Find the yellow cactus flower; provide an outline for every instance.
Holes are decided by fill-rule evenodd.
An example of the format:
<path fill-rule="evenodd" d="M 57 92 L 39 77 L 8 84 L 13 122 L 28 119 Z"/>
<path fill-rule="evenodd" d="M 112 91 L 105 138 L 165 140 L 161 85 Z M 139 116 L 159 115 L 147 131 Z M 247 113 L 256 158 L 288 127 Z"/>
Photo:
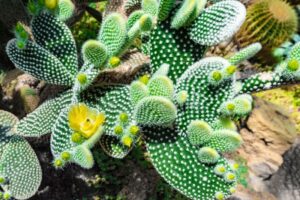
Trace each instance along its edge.
<path fill-rule="evenodd" d="M 79 133 L 86 139 L 91 137 L 105 121 L 105 116 L 103 113 L 99 113 L 96 109 L 89 108 L 89 107 L 82 103 L 78 103 L 80 104 L 72 105 L 70 109 L 68 117 L 69 123 L 70 128 Z"/>

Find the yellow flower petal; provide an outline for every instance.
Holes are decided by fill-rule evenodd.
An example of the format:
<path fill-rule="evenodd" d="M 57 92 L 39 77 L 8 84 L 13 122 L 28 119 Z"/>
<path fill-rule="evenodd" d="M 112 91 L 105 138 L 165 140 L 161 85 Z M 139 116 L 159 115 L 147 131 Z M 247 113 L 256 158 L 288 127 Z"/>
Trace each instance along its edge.
<path fill-rule="evenodd" d="M 88 138 L 92 136 L 104 122 L 105 120 L 105 116 L 103 113 L 99 113 L 98 110 L 90 108 L 84 104 L 83 103 L 79 103 L 70 107 L 69 116 L 68 116 L 70 128 L 80 133 L 84 138 Z"/>

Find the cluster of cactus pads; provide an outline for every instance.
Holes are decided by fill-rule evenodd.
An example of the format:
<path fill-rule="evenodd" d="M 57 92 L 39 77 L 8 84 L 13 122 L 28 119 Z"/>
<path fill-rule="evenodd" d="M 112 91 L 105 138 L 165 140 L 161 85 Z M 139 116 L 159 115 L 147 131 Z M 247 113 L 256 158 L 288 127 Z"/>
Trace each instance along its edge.
<path fill-rule="evenodd" d="M 24 199 L 34 194 L 40 183 L 41 171 L 35 155 L 22 137 L 39 137 L 51 132 L 51 150 L 54 158 L 53 163 L 56 168 L 63 168 L 69 163 L 75 163 L 84 168 L 91 168 L 95 164 L 91 150 L 98 141 L 106 153 L 115 158 L 124 158 L 140 139 L 144 139 L 153 164 L 157 170 L 171 186 L 192 199 L 205 200 L 215 199 L 223 200 L 235 192 L 237 165 L 226 160 L 222 155 L 235 150 L 242 144 L 242 140 L 233 121 L 250 113 L 252 106 L 252 99 L 249 93 L 262 90 L 297 81 L 300 77 L 299 61 L 299 45 L 295 45 L 287 59 L 280 64 L 273 73 L 260 74 L 241 80 L 236 78 L 237 64 L 254 55 L 261 49 L 261 45 L 257 43 L 245 48 L 227 60 L 219 57 L 202 58 L 207 48 L 233 36 L 245 20 L 246 10 L 240 2 L 233 0 L 224 0 L 205 8 L 206 0 L 198 1 L 185 0 L 180 5 L 174 0 L 146 0 L 134 2 L 142 8 L 132 12 L 127 20 L 120 14 L 112 13 L 106 16 L 102 24 L 97 40 L 88 40 L 81 49 L 83 65 L 79 67 L 76 45 L 69 29 L 63 22 L 69 18 L 75 7 L 71 1 L 63 0 L 53 1 L 47 0 L 28 3 L 33 17 L 31 24 L 32 40 L 22 25 L 17 25 L 15 32 L 16 37 L 7 44 L 6 51 L 12 62 L 20 69 L 50 84 L 66 86 L 66 90 L 55 97 L 46 101 L 33 112 L 18 122 L 5 113 L 0 117 L 2 124 L 0 150 L 0 181 L 6 198 Z M 128 85 L 115 84 L 105 85 L 94 84 L 102 72 L 122 65 L 123 57 L 136 39 L 142 34 L 149 34 L 150 68 L 135 81 Z"/>

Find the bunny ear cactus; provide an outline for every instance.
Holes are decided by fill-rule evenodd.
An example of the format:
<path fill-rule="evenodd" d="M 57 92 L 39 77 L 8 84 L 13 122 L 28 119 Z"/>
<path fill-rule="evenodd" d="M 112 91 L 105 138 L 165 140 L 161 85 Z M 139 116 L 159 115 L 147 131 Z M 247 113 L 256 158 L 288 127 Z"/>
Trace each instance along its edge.
<path fill-rule="evenodd" d="M 236 131 L 234 120 L 246 116 L 252 110 L 252 98 L 247 93 L 271 88 L 283 84 L 299 81 L 299 44 L 293 48 L 287 60 L 281 63 L 273 74 L 257 74 L 243 80 L 236 80 L 236 64 L 251 57 L 262 47 L 258 44 L 249 46 L 227 60 L 219 57 L 201 59 L 207 47 L 229 38 L 235 33 L 245 18 L 245 9 L 239 1 L 229 0 L 222 1 L 204 9 L 205 1 L 184 1 L 178 10 L 174 0 L 163 0 L 159 2 L 151 0 L 146 0 L 141 3 L 142 10 L 133 12 L 126 22 L 118 13 L 112 13 L 105 18 L 97 39 L 86 42 L 81 50 L 84 61 L 84 66 L 78 66 L 74 41 L 67 27 L 55 15 L 55 6 L 48 4 L 46 10 L 40 9 L 33 19 L 32 26 L 34 37 L 46 38 L 31 43 L 27 34 L 20 28 L 16 29 L 16 38 L 7 45 L 7 52 L 12 61 L 20 68 L 50 83 L 64 85 L 70 89 L 53 99 L 48 100 L 38 109 L 19 122 L 17 132 L 21 135 L 39 136 L 51 131 L 51 150 L 54 157 L 54 166 L 60 168 L 69 163 L 75 163 L 84 168 L 93 168 L 94 160 L 90 149 L 99 141 L 103 150 L 114 158 L 124 158 L 143 135 L 154 166 L 170 185 L 192 199 L 212 199 L 223 200 L 233 192 L 236 182 L 235 168 L 223 157 L 223 153 L 235 151 L 242 143 L 242 139 Z M 140 34 L 149 32 L 156 23 L 156 27 L 150 33 L 150 46 L 151 74 L 145 74 L 129 85 L 112 85 L 95 87 L 95 81 L 102 69 L 116 67 L 122 63 L 122 56 Z M 51 31 L 39 30 L 45 24 L 52 27 Z M 31 122 L 38 128 L 29 128 Z M 54 69 L 55 64 L 60 67 Z M 42 52 L 42 56 L 36 54 Z"/>
<path fill-rule="evenodd" d="M 143 12 L 135 21 L 131 23 L 132 28 L 126 25 L 126 20 L 116 13 L 112 13 L 106 17 L 100 30 L 98 39 L 87 41 L 83 46 L 81 51 L 84 62 L 83 66 L 78 66 L 78 57 L 75 42 L 69 28 L 62 22 L 70 17 L 74 10 L 74 6 L 71 1 L 65 0 L 54 1 L 50 0 L 43 1 L 29 1 L 28 8 L 33 17 L 31 24 L 32 34 L 35 40 L 31 41 L 27 32 L 22 26 L 17 25 L 15 31 L 16 39 L 11 40 L 7 45 L 6 50 L 8 55 L 15 65 L 22 70 L 34 76 L 51 84 L 66 86 L 67 90 L 56 97 L 47 101 L 36 110 L 20 121 L 16 128 L 18 134 L 24 136 L 37 137 L 52 132 L 51 143 L 52 152 L 55 158 L 54 163 L 55 167 L 61 167 L 70 162 L 74 162 L 86 168 L 93 167 L 93 159 L 90 150 L 99 139 L 104 130 L 103 125 L 105 117 L 101 111 L 94 107 L 90 107 L 89 99 L 82 99 L 80 96 L 82 92 L 88 89 L 104 68 L 108 68 L 115 67 L 122 64 L 122 56 L 131 45 L 136 37 L 143 32 L 151 29 L 153 24 L 151 16 Z M 84 121 L 87 128 L 94 128 L 88 133 L 79 130 L 70 124 L 70 118 L 69 114 L 76 106 L 83 107 L 86 118 L 81 118 L 75 119 Z M 123 129 L 129 129 L 135 124 L 126 124 Z M 130 147 L 128 138 L 124 137 L 122 138 Z M 69 155 L 68 160 L 62 155 Z M 91 92 L 87 94 L 94 96 Z"/>
<path fill-rule="evenodd" d="M 17 199 L 27 199 L 34 195 L 38 189 L 40 185 L 42 177 L 42 173 L 41 168 L 39 162 L 35 153 L 31 147 L 26 140 L 19 136 L 15 132 L 15 126 L 18 122 L 18 119 L 13 115 L 5 111 L 0 111 L 0 128 L 1 132 L 0 141 L 0 185 L 2 189 L 3 193 L 1 192 L 2 197 L 6 199 L 14 198 Z"/>

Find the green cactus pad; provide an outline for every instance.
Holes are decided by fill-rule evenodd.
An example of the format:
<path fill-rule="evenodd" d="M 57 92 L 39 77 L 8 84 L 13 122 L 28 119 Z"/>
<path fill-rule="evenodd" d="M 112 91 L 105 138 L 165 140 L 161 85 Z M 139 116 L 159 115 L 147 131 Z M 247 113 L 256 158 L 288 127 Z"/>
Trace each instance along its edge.
<path fill-rule="evenodd" d="M 222 1 L 211 6 L 203 11 L 201 15 L 196 19 L 189 30 L 189 34 L 192 40 L 202 45 L 215 45 L 232 37 L 238 30 L 244 21 L 246 16 L 246 10 L 243 4 L 237 1 L 233 0 L 225 0 L 227 1 Z"/>
<path fill-rule="evenodd" d="M 27 199 L 34 195 L 37 191 L 41 182 L 42 178 L 42 173 L 41 168 L 39 162 L 35 153 L 26 140 L 18 136 L 15 136 L 10 139 L 10 142 L 6 145 L 0 160 L 0 174 L 8 180 L 8 185 L 3 185 L 3 189 L 11 194 L 11 196 L 17 199 Z"/>
<path fill-rule="evenodd" d="M 32 33 L 35 39 L 36 43 L 43 47 L 56 57 L 64 66 L 70 74 L 75 75 L 78 69 L 78 65 L 76 45 L 71 32 L 67 26 L 63 22 L 59 20 L 54 16 L 50 14 L 45 13 L 34 17 L 31 23 Z M 56 67 L 59 68 L 61 67 Z"/>
<path fill-rule="evenodd" d="M 50 144 L 51 146 L 51 151 L 54 157 L 58 157 L 62 154 L 60 153 L 71 150 L 72 148 L 76 146 L 71 140 L 71 136 L 73 132 L 70 128 L 69 126 L 69 122 L 68 117 L 69 106 L 63 109 L 57 117 L 57 118 L 52 128 L 51 133 L 52 131 Z"/>
<path fill-rule="evenodd" d="M 177 110 L 174 104 L 168 99 L 164 97 L 156 96 L 151 96 L 143 98 L 140 102 L 139 100 L 138 104 L 135 107 L 134 115 L 137 122 L 138 123 L 142 125 L 167 126 L 168 126 L 172 124 L 175 120 L 177 114 Z"/>
<path fill-rule="evenodd" d="M 56 14 L 59 20 L 60 19 L 61 21 L 65 21 L 69 19 L 73 15 L 75 10 L 75 6 L 71 0 L 59 0 L 57 8 Z"/>
<path fill-rule="evenodd" d="M 5 147 L 12 137 L 12 135 L 14 131 L 14 127 L 15 125 L 18 121 L 17 117 L 10 113 L 3 110 L 0 110 L 0 159 L 1 157 Z"/>
<path fill-rule="evenodd" d="M 175 84 L 177 80 L 184 72 L 188 67 L 197 61 L 201 59 L 206 49 L 206 47 L 195 43 L 190 39 L 187 33 L 187 29 L 182 28 L 178 30 L 170 28 L 170 24 L 171 16 L 169 19 L 163 22 L 159 22 L 155 28 L 151 32 L 150 43 L 150 47 L 151 69 L 153 74 L 160 68 L 162 64 L 169 64 L 169 71 L 168 76 L 173 82 Z M 163 40 L 160 38 L 164 38 Z"/>
<path fill-rule="evenodd" d="M 202 145 L 208 141 L 212 132 L 212 127 L 211 129 L 210 125 L 203 121 L 199 120 L 195 120 L 190 123 L 187 130 L 187 134 L 188 138 L 192 145 Z"/>
<path fill-rule="evenodd" d="M 218 119 L 218 110 L 221 104 L 229 99 L 233 98 L 234 93 L 233 88 L 233 81 L 230 79 L 224 80 L 220 85 L 216 86 L 211 85 L 209 81 L 208 77 L 211 72 L 215 70 L 220 70 L 230 65 L 228 61 L 222 58 L 216 57 L 211 57 L 209 58 L 205 58 L 191 66 L 182 76 L 178 81 L 176 88 L 176 93 L 182 91 L 182 90 L 187 91 L 188 95 L 187 99 L 183 107 L 179 107 L 177 120 L 179 128 L 183 134 L 185 134 L 188 126 L 192 120 L 202 120 L 210 124 L 211 124 Z"/>
<path fill-rule="evenodd" d="M 159 1 L 158 14 L 158 19 L 161 21 L 165 20 L 168 16 L 172 9 L 175 4 L 176 0 L 161 0 Z"/>
<path fill-rule="evenodd" d="M 215 174 L 214 169 L 211 165 L 207 165 L 199 161 L 197 153 L 198 151 L 197 147 L 191 145 L 185 136 L 179 136 L 177 129 L 159 127 L 153 128 L 148 128 L 144 127 L 143 131 L 146 136 L 146 141 L 147 149 L 150 155 L 153 164 L 161 176 L 173 187 L 188 197 L 195 200 L 210 200 L 214 199 L 215 193 L 219 191 L 223 191 L 226 197 L 230 195 L 229 189 L 233 187 L 234 183 L 228 183 L 221 177 Z M 223 158 L 220 158 L 216 164 L 217 165 L 224 165 L 228 171 L 230 170 L 229 166 Z"/>
<path fill-rule="evenodd" d="M 30 74 L 39 79 L 44 80 L 49 83 L 53 84 L 62 85 L 72 85 L 73 80 L 73 76 L 63 64 L 53 55 L 49 51 L 34 43 L 28 41 L 25 49 L 19 49 L 16 45 L 16 39 L 12 39 L 14 40 L 9 41 L 6 48 L 6 51 L 9 57 L 16 67 Z"/>
<path fill-rule="evenodd" d="M 98 40 L 104 44 L 107 48 L 109 57 L 117 55 L 117 53 L 121 51 L 121 49 L 125 42 L 126 38 L 126 23 L 124 19 L 120 14 L 116 13 L 112 13 L 106 17 L 101 26 L 100 32 L 99 33 Z"/>
<path fill-rule="evenodd" d="M 57 97 L 46 101 L 33 112 L 29 114 L 18 123 L 16 129 L 17 134 L 22 136 L 31 137 L 38 137 L 51 132 L 51 128 L 55 122 L 57 118 L 57 117 L 63 108 L 71 103 L 71 98 L 72 94 L 70 90 L 61 94 Z"/>
<path fill-rule="evenodd" d="M 218 131 L 214 131 L 210 139 L 206 145 L 220 152 L 232 152 L 236 150 L 242 143 L 242 139 L 240 135 L 237 132 L 228 130 L 216 130 Z"/>
<path fill-rule="evenodd" d="M 86 169 L 88 169 L 92 168 L 94 164 L 94 160 L 93 155 L 90 149 L 89 149 L 84 146 L 80 145 L 77 147 L 75 147 L 72 153 L 72 162 L 73 162 Z"/>
<path fill-rule="evenodd" d="M 196 0 L 186 0 L 185 2 L 184 0 L 181 6 L 176 13 L 172 20 L 171 27 L 177 29 L 187 25 L 189 25 L 186 23 L 196 18 L 197 16 L 196 11 L 197 13 L 197 7 L 198 1 Z"/>
<path fill-rule="evenodd" d="M 19 121 L 17 117 L 10 113 L 6 111 L 2 110 L 0 110 L 0 123 L 2 127 L 9 127 L 9 132 L 18 122 Z"/>
<path fill-rule="evenodd" d="M 171 80 L 166 76 L 156 76 L 152 78 L 151 78 L 147 86 L 149 90 L 150 95 L 155 96 L 162 96 L 167 98 L 172 99 L 174 94 L 174 86 Z"/>
<path fill-rule="evenodd" d="M 100 111 L 105 113 L 106 119 L 104 125 L 105 129 L 100 141 L 101 146 L 106 153 L 111 156 L 115 158 L 122 158 L 126 156 L 130 151 L 132 149 L 133 145 L 129 148 L 125 146 L 120 143 L 120 138 L 115 134 L 114 127 L 121 122 L 119 120 L 120 113 L 126 113 L 128 117 L 127 121 L 128 125 L 133 123 L 133 109 L 134 107 L 131 101 L 130 92 L 130 88 L 126 86 L 111 86 L 109 87 L 105 87 L 95 88 L 87 92 L 83 92 L 81 95 L 81 99 L 83 99 L 89 106 L 96 107 Z"/>
<path fill-rule="evenodd" d="M 107 57 L 107 50 L 105 45 L 104 45 L 100 42 L 96 40 L 89 40 L 85 42 L 82 47 L 82 53 L 84 61 L 87 62 L 94 64 L 97 67 L 99 67 L 103 68 L 102 64 L 106 61 Z"/>
<path fill-rule="evenodd" d="M 298 60 L 299 63 L 300 61 L 300 42 L 298 43 L 296 43 L 292 48 L 290 52 L 288 57 L 290 58 L 288 59 L 294 59 Z"/>
<path fill-rule="evenodd" d="M 248 59 L 252 57 L 258 53 L 262 48 L 261 44 L 259 43 L 254 43 L 242 49 L 238 52 L 236 53 L 228 59 L 229 61 L 232 65 L 236 65 L 242 62 L 243 61 Z"/>
<path fill-rule="evenodd" d="M 216 120 L 215 121 L 212 125 L 212 126 L 214 130 L 225 129 L 236 131 L 237 129 L 236 125 L 235 125 L 234 121 L 233 121 L 229 118 L 220 118 Z"/>
<path fill-rule="evenodd" d="M 130 86 L 130 90 L 131 102 L 135 105 L 142 99 L 145 97 L 149 96 L 149 91 L 146 85 L 143 83 L 139 81 L 134 81 Z"/>
<path fill-rule="evenodd" d="M 142 10 L 146 13 L 151 15 L 152 16 L 156 16 L 158 12 L 158 9 L 159 5 L 157 0 L 142 0 Z"/>
<path fill-rule="evenodd" d="M 127 30 L 128 30 L 132 27 L 133 27 L 134 24 L 143 16 L 144 12 L 140 10 L 136 10 L 138 11 L 135 11 L 132 13 L 131 14 L 128 18 L 127 23 Z"/>
<path fill-rule="evenodd" d="M 198 154 L 198 158 L 201 163 L 208 164 L 213 164 L 217 163 L 220 158 L 220 156 L 218 152 L 213 148 L 209 147 L 201 147 L 203 148 L 199 149 Z"/>

